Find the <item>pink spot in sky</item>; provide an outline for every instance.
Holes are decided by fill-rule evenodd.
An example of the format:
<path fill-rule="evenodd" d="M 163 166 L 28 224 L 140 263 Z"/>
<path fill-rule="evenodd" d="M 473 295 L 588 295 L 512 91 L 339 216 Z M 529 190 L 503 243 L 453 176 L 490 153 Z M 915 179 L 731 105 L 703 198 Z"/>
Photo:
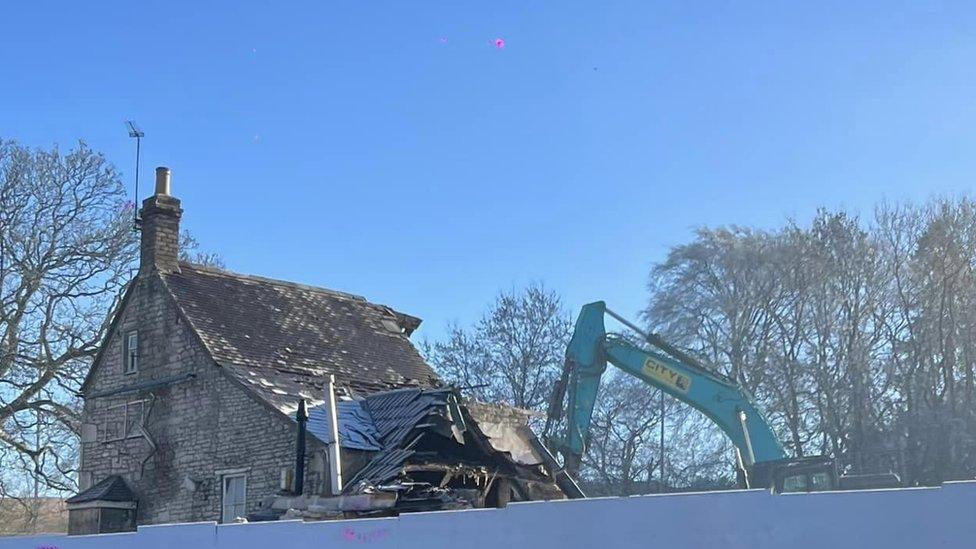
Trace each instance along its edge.
<path fill-rule="evenodd" d="M 493 42 L 494 46 L 498 49 L 503 49 L 505 46 L 505 40 L 501 38 L 497 38 L 493 40 Z"/>
<path fill-rule="evenodd" d="M 446 37 L 442 37 L 439 39 L 440 43 L 446 43 L 448 42 L 448 38 Z"/>

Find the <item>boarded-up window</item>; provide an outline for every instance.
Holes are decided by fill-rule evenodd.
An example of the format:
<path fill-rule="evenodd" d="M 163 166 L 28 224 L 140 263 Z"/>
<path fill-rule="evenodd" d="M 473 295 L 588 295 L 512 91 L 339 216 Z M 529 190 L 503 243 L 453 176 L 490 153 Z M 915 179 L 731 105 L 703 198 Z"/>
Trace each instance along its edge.
<path fill-rule="evenodd" d="M 120 440 L 124 438 L 125 428 L 125 414 L 126 404 L 119 405 L 110 407 L 106 410 L 103 424 L 102 437 L 102 441 L 109 441 Z"/>
<path fill-rule="evenodd" d="M 222 507 L 221 522 L 226 523 L 233 523 L 237 517 L 246 517 L 246 476 L 243 474 L 235 474 L 233 475 L 224 475 L 222 481 Z"/>

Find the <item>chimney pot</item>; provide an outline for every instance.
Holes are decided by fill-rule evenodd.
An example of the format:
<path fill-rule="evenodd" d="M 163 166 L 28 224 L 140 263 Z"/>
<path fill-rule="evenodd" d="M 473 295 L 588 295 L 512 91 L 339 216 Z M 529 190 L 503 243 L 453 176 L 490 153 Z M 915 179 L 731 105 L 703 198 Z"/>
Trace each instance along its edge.
<path fill-rule="evenodd" d="M 178 199 L 170 195 L 170 170 L 165 167 L 157 167 L 155 193 L 143 201 L 141 212 L 141 238 L 140 275 L 156 271 L 164 273 L 179 272 L 179 239 L 182 210 Z"/>
<path fill-rule="evenodd" d="M 171 176 L 169 167 L 156 167 L 155 194 L 169 196 L 171 191 L 170 176 Z"/>

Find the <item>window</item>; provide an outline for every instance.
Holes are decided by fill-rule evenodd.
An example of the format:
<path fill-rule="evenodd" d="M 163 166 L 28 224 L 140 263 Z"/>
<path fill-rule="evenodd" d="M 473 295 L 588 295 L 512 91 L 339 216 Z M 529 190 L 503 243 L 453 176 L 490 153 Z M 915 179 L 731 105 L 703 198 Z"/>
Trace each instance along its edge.
<path fill-rule="evenodd" d="M 126 404 L 125 413 L 125 437 L 141 436 L 141 428 L 143 425 L 145 405 L 144 401 L 136 401 Z"/>
<path fill-rule="evenodd" d="M 811 474 L 811 489 L 814 491 L 827 491 L 833 489 L 830 474 L 823 472 L 819 472 Z"/>
<path fill-rule="evenodd" d="M 798 492 L 804 492 L 808 491 L 807 475 L 803 474 L 798 474 L 790 476 L 784 478 L 782 491 L 783 493 Z"/>
<path fill-rule="evenodd" d="M 139 347 L 138 331 L 130 331 L 125 334 L 123 345 L 123 351 L 124 373 L 129 374 L 134 373 L 138 371 Z"/>
<path fill-rule="evenodd" d="M 222 504 L 221 523 L 233 523 L 237 517 L 245 517 L 246 513 L 245 505 L 246 499 L 246 475 L 242 474 L 235 474 L 222 476 Z"/>
<path fill-rule="evenodd" d="M 140 400 L 109 407 L 106 411 L 106 415 L 102 431 L 102 441 L 106 442 L 141 436 L 141 428 L 144 422 L 145 408 L 145 400 Z"/>
<path fill-rule="evenodd" d="M 113 406 L 107 409 L 102 431 L 102 441 L 106 442 L 124 439 L 125 421 L 125 410 L 126 406 L 124 405 Z"/>

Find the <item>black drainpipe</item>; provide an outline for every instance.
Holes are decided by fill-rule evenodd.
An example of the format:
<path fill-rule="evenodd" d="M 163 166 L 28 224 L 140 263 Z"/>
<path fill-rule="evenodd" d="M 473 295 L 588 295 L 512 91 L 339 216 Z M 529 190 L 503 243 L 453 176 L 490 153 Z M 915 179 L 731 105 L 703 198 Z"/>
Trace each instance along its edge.
<path fill-rule="evenodd" d="M 295 468 L 294 481 L 294 493 L 300 496 L 303 492 L 305 465 L 306 439 L 306 435 L 308 416 L 304 399 L 300 400 L 296 417 L 298 425 L 297 435 Z"/>

